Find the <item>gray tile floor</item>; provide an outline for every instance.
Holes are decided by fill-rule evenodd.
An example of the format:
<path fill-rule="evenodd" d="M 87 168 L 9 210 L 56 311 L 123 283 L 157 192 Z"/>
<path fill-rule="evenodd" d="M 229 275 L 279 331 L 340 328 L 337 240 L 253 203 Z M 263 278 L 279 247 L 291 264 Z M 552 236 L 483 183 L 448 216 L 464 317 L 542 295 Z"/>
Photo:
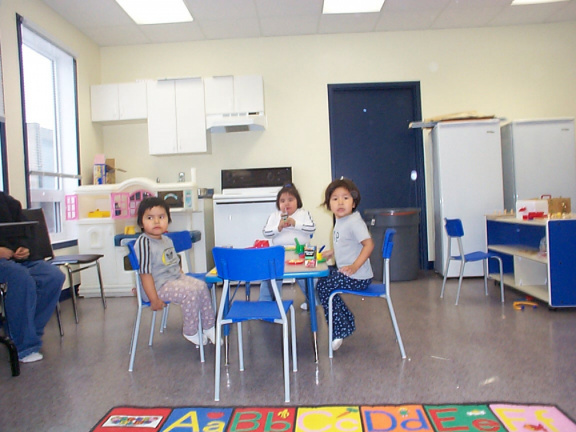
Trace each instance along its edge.
<path fill-rule="evenodd" d="M 551 311 L 541 303 L 537 309 L 513 310 L 512 302 L 524 298 L 521 293 L 506 288 L 506 304 L 500 304 L 498 287 L 490 282 L 488 298 L 484 296 L 482 279 L 466 279 L 459 306 L 454 306 L 457 281 L 449 281 L 445 300 L 440 300 L 441 277 L 426 271 L 418 280 L 392 283 L 394 305 L 408 357 L 402 361 L 384 301 L 348 298 L 347 302 L 356 314 L 357 332 L 344 343 L 331 362 L 327 355 L 327 326 L 318 308 L 320 360 L 317 365 L 313 362 L 308 312 L 297 310 L 297 322 L 299 370 L 291 376 L 292 404 L 339 404 L 480 402 L 495 401 L 556 404 L 572 418 L 576 418 L 576 309 Z M 135 300 L 131 298 L 110 298 L 105 312 L 98 298 L 80 300 L 80 324 L 75 325 L 70 301 L 63 303 L 65 336 L 60 338 L 55 318 L 47 325 L 43 351 L 46 359 L 34 364 L 21 365 L 21 377 L 11 378 L 6 349 L 0 347 L 0 431 L 88 431 L 111 407 L 119 405 L 154 406 L 213 405 L 214 346 L 206 349 L 206 363 L 200 364 L 198 350 L 181 336 L 180 312 L 176 306 L 171 310 L 167 332 L 156 336 L 153 348 L 148 348 L 142 331 L 134 372 L 128 373 L 128 349 L 135 311 Z M 282 367 L 279 326 L 251 322 L 245 335 L 245 372 L 238 372 L 234 341 L 231 348 L 232 364 L 222 373 L 221 406 L 250 405 L 283 405 Z M 303 299 L 298 287 L 284 286 L 285 297 L 295 297 L 297 307 Z M 143 328 L 149 328 L 149 313 L 145 313 Z M 265 334 L 273 343 L 259 342 Z"/>

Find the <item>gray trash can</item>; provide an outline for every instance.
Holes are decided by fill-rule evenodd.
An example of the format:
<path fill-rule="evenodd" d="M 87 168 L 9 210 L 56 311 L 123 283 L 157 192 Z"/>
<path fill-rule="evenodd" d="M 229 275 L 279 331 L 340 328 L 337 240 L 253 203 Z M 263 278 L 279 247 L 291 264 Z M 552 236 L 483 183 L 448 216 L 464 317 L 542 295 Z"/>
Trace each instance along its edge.
<path fill-rule="evenodd" d="M 374 274 L 374 280 L 381 280 L 383 272 L 382 247 L 386 228 L 394 228 L 396 232 L 390 264 L 390 281 L 404 281 L 417 279 L 419 267 L 419 230 L 420 208 L 387 208 L 385 209 L 367 209 L 364 213 L 364 218 L 374 242 L 375 246 L 370 258 Z"/>

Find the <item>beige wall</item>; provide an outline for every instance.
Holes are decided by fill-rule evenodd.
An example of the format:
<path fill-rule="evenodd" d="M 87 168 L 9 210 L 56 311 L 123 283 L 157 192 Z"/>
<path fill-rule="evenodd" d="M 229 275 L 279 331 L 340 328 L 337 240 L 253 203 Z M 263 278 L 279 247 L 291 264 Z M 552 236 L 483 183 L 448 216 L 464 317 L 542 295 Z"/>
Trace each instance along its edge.
<path fill-rule="evenodd" d="M 24 197 L 19 84 L 14 13 L 18 12 L 38 24 L 77 55 L 79 72 L 79 100 L 83 182 L 91 182 L 91 162 L 94 154 L 102 151 L 128 172 L 117 176 L 118 182 L 137 175 L 165 181 L 175 181 L 179 171 L 189 172 L 189 167 L 196 167 L 199 186 L 220 188 L 220 169 L 288 165 L 293 167 L 294 181 L 301 191 L 305 206 L 311 211 L 319 227 L 315 240 L 318 244 L 328 243 L 331 223 L 330 215 L 319 206 L 324 188 L 331 179 L 330 166 L 327 85 L 339 83 L 417 81 L 421 83 L 423 117 L 467 110 L 476 110 L 510 119 L 576 116 L 576 23 L 502 28 L 449 30 L 253 39 L 98 48 L 38 0 L 0 0 L 0 33 L 4 70 L 11 192 L 19 198 Z M 127 82 L 142 79 L 170 77 L 222 75 L 261 74 L 264 79 L 268 128 L 265 132 L 212 135 L 211 153 L 202 155 L 152 157 L 147 155 L 147 132 L 145 124 L 103 126 L 90 123 L 89 100 L 89 85 L 95 83 Z"/>
<path fill-rule="evenodd" d="M 100 54 L 98 46 L 73 27 L 39 0 L 0 0 L 0 44 L 2 59 L 5 101 L 9 180 L 10 193 L 22 202 L 26 201 L 24 167 L 20 83 L 16 18 L 16 14 L 21 15 L 52 40 L 76 57 L 78 72 L 78 98 L 82 172 L 91 171 L 94 154 L 102 151 L 101 128 L 93 127 L 90 117 L 90 99 L 89 86 L 100 82 Z"/>
<path fill-rule="evenodd" d="M 106 154 L 117 159 L 116 165 L 128 170 L 124 177 L 137 176 L 158 177 L 163 181 L 176 181 L 177 173 L 196 166 L 199 186 L 220 188 L 220 169 L 288 165 L 293 167 L 294 181 L 301 191 L 305 207 L 310 210 L 319 228 L 314 240 L 319 244 L 328 243 L 331 224 L 330 215 L 319 207 L 324 187 L 331 181 L 327 97 L 327 85 L 337 83 L 419 81 L 421 85 L 423 116 L 428 117 L 459 111 L 476 110 L 510 119 L 576 116 L 576 92 L 573 85 L 576 75 L 576 23 L 504 28 L 291 37 L 106 48 L 101 49 L 102 82 L 122 82 L 151 78 L 257 73 L 263 75 L 268 128 L 266 132 L 213 135 L 211 154 L 170 157 L 147 157 L 146 125 L 102 126 Z M 428 184 L 428 203 L 432 203 L 431 188 Z"/>

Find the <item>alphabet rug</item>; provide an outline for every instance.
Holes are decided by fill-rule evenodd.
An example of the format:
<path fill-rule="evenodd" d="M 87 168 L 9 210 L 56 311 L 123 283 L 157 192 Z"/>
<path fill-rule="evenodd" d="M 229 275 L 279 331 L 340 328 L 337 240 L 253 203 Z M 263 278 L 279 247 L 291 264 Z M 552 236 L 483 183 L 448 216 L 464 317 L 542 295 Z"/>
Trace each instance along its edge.
<path fill-rule="evenodd" d="M 135 407 L 115 407 L 108 412 L 91 431 L 96 432 L 150 432 L 154 431 L 169 432 L 324 432 L 328 431 L 345 432 L 431 431 L 510 432 L 528 431 L 551 432 L 576 432 L 576 423 L 554 405 L 495 403 L 466 404 L 342 405 L 283 407 L 157 407 L 153 408 Z"/>

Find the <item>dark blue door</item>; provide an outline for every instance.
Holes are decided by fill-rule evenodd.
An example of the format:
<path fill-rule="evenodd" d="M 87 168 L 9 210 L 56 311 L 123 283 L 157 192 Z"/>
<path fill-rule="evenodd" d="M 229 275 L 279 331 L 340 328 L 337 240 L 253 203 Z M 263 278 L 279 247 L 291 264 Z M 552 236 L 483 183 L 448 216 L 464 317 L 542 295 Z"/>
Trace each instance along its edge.
<path fill-rule="evenodd" d="M 358 186 L 363 196 L 358 210 L 381 208 L 420 208 L 419 252 L 421 268 L 427 268 L 427 246 L 424 171 L 424 154 L 421 129 L 409 129 L 409 122 L 421 120 L 420 89 L 418 82 L 392 83 L 341 84 L 328 86 L 332 172 L 333 178 L 346 177 L 352 179 Z"/>

